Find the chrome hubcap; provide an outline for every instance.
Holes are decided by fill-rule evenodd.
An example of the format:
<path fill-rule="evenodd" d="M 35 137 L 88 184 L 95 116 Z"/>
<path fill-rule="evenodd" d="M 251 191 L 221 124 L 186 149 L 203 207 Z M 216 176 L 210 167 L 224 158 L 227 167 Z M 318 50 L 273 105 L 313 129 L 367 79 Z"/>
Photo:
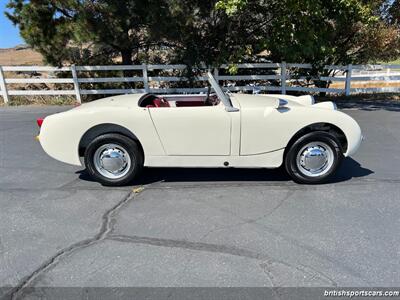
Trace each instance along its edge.
<path fill-rule="evenodd" d="M 311 142 L 301 148 L 297 156 L 296 163 L 297 161 L 297 166 L 300 172 L 307 176 L 314 177 L 323 175 L 329 171 L 332 166 L 334 161 L 334 157 L 332 149 L 326 144 L 322 142 Z"/>
<path fill-rule="evenodd" d="M 119 145 L 113 144 L 105 144 L 98 148 L 95 153 L 94 158 L 94 165 L 98 172 L 102 175 L 108 178 L 113 179 L 117 179 L 122 177 L 127 174 L 130 168 L 131 164 L 131 160 L 129 155 L 126 149 Z"/>

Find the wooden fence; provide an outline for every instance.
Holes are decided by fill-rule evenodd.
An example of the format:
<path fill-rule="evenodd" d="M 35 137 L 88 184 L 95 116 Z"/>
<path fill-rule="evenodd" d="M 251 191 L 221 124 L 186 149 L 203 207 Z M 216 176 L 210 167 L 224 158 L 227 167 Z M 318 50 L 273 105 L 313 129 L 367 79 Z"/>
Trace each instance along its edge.
<path fill-rule="evenodd" d="M 6 104 L 11 96 L 48 95 L 71 95 L 76 97 L 77 102 L 81 103 L 81 95 L 88 95 L 99 94 L 103 95 L 137 93 L 192 93 L 205 92 L 207 88 L 178 88 L 160 87 L 160 83 L 182 82 L 188 79 L 181 76 L 173 76 L 173 71 L 181 71 L 185 69 L 186 65 L 146 65 L 137 65 L 87 66 L 71 66 L 58 68 L 46 66 L 0 66 L 0 94 Z M 268 71 L 270 75 L 241 75 L 230 75 L 226 70 L 229 66 L 223 65 L 213 70 L 215 78 L 229 91 L 252 91 L 256 93 L 264 91 L 278 92 L 283 94 L 294 91 L 309 93 L 323 92 L 349 95 L 355 93 L 365 93 L 400 92 L 400 65 L 370 65 L 326 66 L 325 69 L 336 75 L 314 78 L 307 76 L 294 76 L 293 70 L 305 70 L 313 68 L 311 64 L 290 64 L 283 62 L 281 63 L 263 63 L 237 64 L 238 74 L 245 69 L 248 74 L 250 69 L 261 71 Z M 141 88 L 84 89 L 80 87 L 84 84 L 109 83 L 125 83 L 140 82 Z M 139 75 L 127 77 L 118 76 L 110 77 L 97 77 L 79 76 L 81 72 L 94 72 L 98 75 L 100 71 L 130 71 Z M 70 89 L 49 89 L 48 87 L 39 89 L 26 89 L 23 85 L 27 84 L 69 84 Z M 389 83 L 389 86 L 373 87 L 352 87 L 353 82 L 372 82 Z M 317 87 L 312 83 L 316 81 L 326 81 L 332 83 L 332 87 L 326 88 Z M 171 72 L 169 76 L 150 76 L 150 72 Z M 15 74 L 30 74 L 30 77 L 16 78 Z M 196 77 L 195 81 L 206 81 L 206 76 Z M 55 75 L 62 72 L 64 78 Z M 14 78 L 6 75 L 11 74 Z M 48 76 L 43 76 L 44 72 Z"/>

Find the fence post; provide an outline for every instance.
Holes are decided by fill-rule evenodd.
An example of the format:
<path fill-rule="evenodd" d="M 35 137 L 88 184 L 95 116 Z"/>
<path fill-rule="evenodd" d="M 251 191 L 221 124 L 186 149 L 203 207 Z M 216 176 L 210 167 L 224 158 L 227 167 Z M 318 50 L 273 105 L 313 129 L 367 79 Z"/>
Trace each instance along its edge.
<path fill-rule="evenodd" d="M 77 74 L 76 67 L 75 65 L 71 65 L 71 69 L 73 80 L 75 93 L 76 95 L 76 99 L 78 103 L 81 103 L 81 99 L 79 83 Z"/>
<path fill-rule="evenodd" d="M 287 67 L 286 62 L 282 62 L 281 65 L 281 94 L 285 95 L 286 93 L 286 75 L 287 77 L 286 71 Z"/>
<path fill-rule="evenodd" d="M 5 78 L 3 71 L 3 69 L 1 65 L 0 67 L 0 93 L 3 97 L 4 103 L 7 104 L 9 100 L 9 98 L 6 85 Z"/>
<path fill-rule="evenodd" d="M 352 69 L 352 64 L 349 64 L 347 68 L 346 78 L 345 85 L 345 94 L 346 96 L 350 96 L 351 92 L 351 85 Z"/>
<path fill-rule="evenodd" d="M 146 64 L 142 64 L 143 78 L 144 88 L 147 94 L 148 93 L 150 92 L 148 77 L 148 73 L 147 66 Z"/>

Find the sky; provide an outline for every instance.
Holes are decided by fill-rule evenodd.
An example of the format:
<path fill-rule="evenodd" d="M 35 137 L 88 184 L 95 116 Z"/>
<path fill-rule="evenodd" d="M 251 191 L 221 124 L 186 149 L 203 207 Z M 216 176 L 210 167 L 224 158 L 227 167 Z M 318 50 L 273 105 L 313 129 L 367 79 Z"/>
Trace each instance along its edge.
<path fill-rule="evenodd" d="M 10 48 L 15 46 L 19 44 L 23 44 L 24 42 L 22 38 L 20 37 L 19 33 L 18 28 L 14 27 L 10 20 L 4 14 L 6 10 L 6 5 L 8 2 L 8 0 L 0 0 L 0 48 Z"/>

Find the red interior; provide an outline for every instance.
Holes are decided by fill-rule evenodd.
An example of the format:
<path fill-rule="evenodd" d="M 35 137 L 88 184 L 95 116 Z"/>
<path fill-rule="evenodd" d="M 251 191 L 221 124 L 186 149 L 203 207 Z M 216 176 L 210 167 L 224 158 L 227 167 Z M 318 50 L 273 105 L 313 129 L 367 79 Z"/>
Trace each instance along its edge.
<path fill-rule="evenodd" d="M 203 106 L 205 105 L 204 101 L 176 101 L 176 106 L 179 107 L 184 107 L 199 106 Z"/>
<path fill-rule="evenodd" d="M 155 98 L 153 101 L 153 105 L 156 107 L 170 107 L 169 102 L 162 98 Z"/>
<path fill-rule="evenodd" d="M 205 106 L 206 104 L 204 100 L 177 100 L 179 101 L 175 101 L 176 108 L 177 107 L 192 107 Z M 154 98 L 150 103 L 145 106 L 147 108 L 153 108 L 170 107 L 169 103 L 166 99 L 162 98 Z"/>

